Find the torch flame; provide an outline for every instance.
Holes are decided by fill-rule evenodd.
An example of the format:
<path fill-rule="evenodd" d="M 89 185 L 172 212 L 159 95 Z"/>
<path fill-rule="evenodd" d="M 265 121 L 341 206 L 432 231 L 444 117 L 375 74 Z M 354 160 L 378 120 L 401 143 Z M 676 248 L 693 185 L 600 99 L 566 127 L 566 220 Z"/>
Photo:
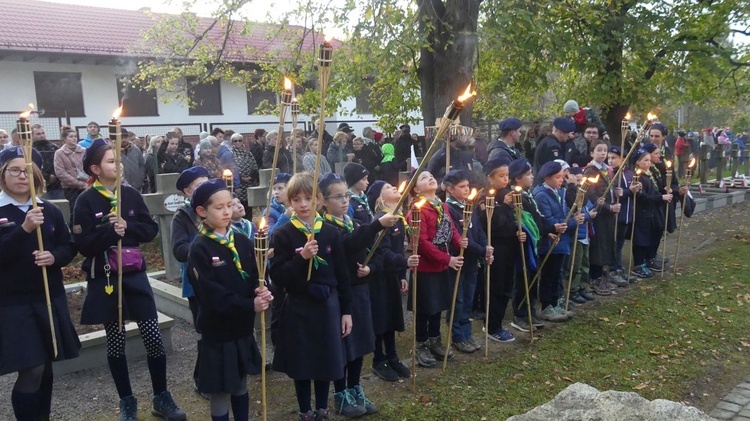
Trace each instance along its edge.
<path fill-rule="evenodd" d="M 631 116 L 630 112 L 627 112 L 627 113 L 624 118 L 626 121 L 630 121 L 631 120 Z"/>
<path fill-rule="evenodd" d="M 294 103 L 297 103 L 298 101 L 296 97 L 297 96 L 294 96 L 291 101 Z"/>
<path fill-rule="evenodd" d="M 598 183 L 598 181 L 600 176 L 598 175 L 595 176 L 597 177 L 590 177 L 589 176 L 588 181 L 590 184 L 594 184 Z"/>
<path fill-rule="evenodd" d="M 229 169 L 225 169 L 222 174 L 223 174 L 223 177 L 227 178 L 231 178 L 233 175 L 231 170 Z"/>
<path fill-rule="evenodd" d="M 694 158 L 692 158 L 689 165 L 687 166 L 691 168 L 693 168 L 694 167 L 696 163 L 696 159 Z"/>
<path fill-rule="evenodd" d="M 655 121 L 658 117 L 657 115 L 650 112 L 649 112 L 647 116 L 647 119 L 650 121 Z"/>
<path fill-rule="evenodd" d="M 671 168 L 672 164 L 672 162 L 668 160 L 665 160 L 665 164 L 667 169 Z"/>
<path fill-rule="evenodd" d="M 34 109 L 34 105 L 33 103 L 29 103 L 28 106 L 30 108 L 29 110 L 25 112 L 20 114 L 20 117 L 23 118 L 28 118 L 33 110 Z"/>
<path fill-rule="evenodd" d="M 637 169 L 635 173 L 636 176 L 640 176 L 641 172 L 642 173 L 641 169 Z"/>
<path fill-rule="evenodd" d="M 406 181 L 402 181 L 398 188 L 398 193 L 401 194 L 403 193 L 407 184 L 407 182 Z"/>
<path fill-rule="evenodd" d="M 488 193 L 488 197 L 494 197 L 495 195 L 495 189 L 490 189 Z"/>
<path fill-rule="evenodd" d="M 292 87 L 292 83 L 291 80 L 286 77 L 284 77 L 284 90 L 286 91 L 290 91 Z"/>
<path fill-rule="evenodd" d="M 266 218 L 264 217 L 263 219 L 262 217 L 259 223 L 259 231 L 263 231 L 265 229 L 266 225 Z"/>
<path fill-rule="evenodd" d="M 524 190 L 523 189 L 521 186 L 515 186 L 514 188 L 515 192 L 520 193 Z"/>
<path fill-rule="evenodd" d="M 471 88 L 471 84 L 469 84 L 466 89 L 464 93 L 456 99 L 460 102 L 464 102 L 470 98 L 476 95 L 476 91 L 472 91 Z"/>
<path fill-rule="evenodd" d="M 468 197 L 468 201 L 471 202 L 474 200 L 477 194 L 477 192 L 476 188 L 473 188 L 471 191 L 471 192 Z"/>
<path fill-rule="evenodd" d="M 119 118 L 122 112 L 122 106 L 120 106 L 114 112 L 113 111 L 112 118 L 117 119 Z"/>
<path fill-rule="evenodd" d="M 331 43 L 329 42 L 333 39 L 332 35 L 326 35 L 324 38 L 325 43 Z"/>
<path fill-rule="evenodd" d="M 423 207 L 426 202 L 426 199 L 422 199 L 422 200 L 416 203 L 415 203 L 414 207 L 418 210 L 419 210 Z"/>

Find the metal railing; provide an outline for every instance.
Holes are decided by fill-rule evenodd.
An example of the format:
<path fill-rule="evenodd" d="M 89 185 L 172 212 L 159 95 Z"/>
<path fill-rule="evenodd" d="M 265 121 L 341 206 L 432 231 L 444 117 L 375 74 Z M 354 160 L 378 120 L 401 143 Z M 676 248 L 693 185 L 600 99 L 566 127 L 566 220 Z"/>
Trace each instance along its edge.
<path fill-rule="evenodd" d="M 32 111 L 29 117 L 30 122 L 32 125 L 39 124 L 44 128 L 48 140 L 60 139 L 60 127 L 64 124 L 64 119 L 61 117 L 48 117 L 40 116 L 38 112 Z M 0 111 L 0 129 L 6 130 L 10 134 L 17 126 L 17 121 L 21 113 L 28 111 L 27 109 L 22 111 Z"/>

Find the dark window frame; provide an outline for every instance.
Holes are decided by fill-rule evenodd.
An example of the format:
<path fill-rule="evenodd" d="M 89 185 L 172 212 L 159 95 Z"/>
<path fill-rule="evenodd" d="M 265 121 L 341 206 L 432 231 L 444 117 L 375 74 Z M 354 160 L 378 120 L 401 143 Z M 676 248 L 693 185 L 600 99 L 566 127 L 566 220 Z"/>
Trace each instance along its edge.
<path fill-rule="evenodd" d="M 208 83 L 195 84 L 195 78 L 187 78 L 187 93 L 189 101 L 188 107 L 189 115 L 192 116 L 207 116 L 224 115 L 223 111 L 221 87 L 221 80 L 215 80 Z M 216 90 L 214 100 L 207 104 L 201 101 L 196 101 L 195 95 L 196 95 L 195 87 L 199 87 L 199 92 L 205 89 L 207 93 L 209 88 Z M 218 104 L 218 110 L 215 108 L 205 109 L 212 106 L 212 104 Z"/>
<path fill-rule="evenodd" d="M 36 96 L 36 105 L 37 109 L 45 111 L 44 117 L 86 117 L 82 81 L 82 72 L 33 71 L 33 73 Z M 69 90 L 72 86 L 73 91 Z"/>
<path fill-rule="evenodd" d="M 123 110 L 121 116 L 126 117 L 159 117 L 158 95 L 155 89 L 145 91 L 141 89 L 132 86 L 128 86 L 128 97 L 123 102 L 123 95 L 124 84 L 129 83 L 129 79 L 132 75 L 116 75 L 116 83 L 118 102 L 123 105 Z M 145 101 L 153 99 L 153 104 L 148 104 L 144 106 L 141 101 Z M 138 99 L 135 103 L 127 104 L 132 101 L 133 99 Z M 149 110 L 149 112 L 144 112 L 140 110 Z M 131 112 L 131 110 L 139 110 L 135 112 Z M 150 112 L 152 107 L 153 112 Z"/>

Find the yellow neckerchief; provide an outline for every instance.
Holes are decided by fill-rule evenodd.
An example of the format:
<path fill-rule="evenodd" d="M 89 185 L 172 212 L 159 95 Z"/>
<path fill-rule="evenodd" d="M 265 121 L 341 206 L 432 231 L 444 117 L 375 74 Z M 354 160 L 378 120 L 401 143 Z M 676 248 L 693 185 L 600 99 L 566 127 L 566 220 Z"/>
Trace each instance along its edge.
<path fill-rule="evenodd" d="M 296 212 L 294 212 L 291 217 L 290 220 L 293 226 L 306 235 L 308 240 L 311 236 L 312 232 L 306 225 L 305 223 L 298 218 Z M 313 225 L 313 229 L 316 234 L 319 233 L 323 225 L 323 218 L 316 212 Z M 313 265 L 317 270 L 320 264 L 325 265 L 329 265 L 321 256 L 315 255 L 313 259 Z"/>
<path fill-rule="evenodd" d="M 429 199 L 422 195 L 419 195 L 419 198 L 426 200 L 430 205 L 437 213 L 437 225 L 439 228 L 442 223 L 444 215 L 444 210 L 442 204 L 442 202 L 439 197 L 435 197 L 435 202 Z"/>
<path fill-rule="evenodd" d="M 116 213 L 117 209 L 117 199 L 116 195 L 100 183 L 98 179 L 93 182 L 93 188 L 97 191 L 103 196 L 109 200 L 111 206 L 110 213 Z"/>
<path fill-rule="evenodd" d="M 337 217 L 327 212 L 322 215 L 326 219 L 324 220 L 331 222 L 337 226 L 345 229 L 348 233 L 352 233 L 354 230 L 354 226 L 353 222 L 350 217 L 345 213 L 342 218 Z"/>
<path fill-rule="evenodd" d="M 241 275 L 243 279 L 249 278 L 249 275 L 243 270 L 238 252 L 235 246 L 234 233 L 230 227 L 226 236 L 219 236 L 213 231 L 208 231 L 203 224 L 200 229 L 200 234 L 218 243 L 227 247 L 231 251 L 233 258 L 233 262 L 238 271 Z"/>
<path fill-rule="evenodd" d="M 396 213 L 389 207 L 384 204 L 382 206 L 382 210 L 386 212 L 386 213 L 390 213 L 398 216 L 402 222 L 406 231 L 408 235 L 411 235 L 412 231 L 412 227 L 411 226 L 406 220 L 403 214 L 400 210 Z"/>

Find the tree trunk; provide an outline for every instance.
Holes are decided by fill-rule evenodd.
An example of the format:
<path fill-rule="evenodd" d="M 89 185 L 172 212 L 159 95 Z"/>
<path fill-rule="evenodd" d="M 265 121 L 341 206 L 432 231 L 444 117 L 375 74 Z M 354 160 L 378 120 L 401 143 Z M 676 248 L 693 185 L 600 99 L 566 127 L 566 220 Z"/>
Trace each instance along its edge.
<path fill-rule="evenodd" d="M 622 121 L 629 110 L 630 104 L 614 104 L 606 111 L 606 118 L 603 117 L 603 122 L 608 129 L 610 137 L 610 141 L 613 146 L 621 146 L 622 143 L 621 128 Z M 627 154 L 627 151 L 622 151 L 623 157 Z"/>
<path fill-rule="evenodd" d="M 437 118 L 443 117 L 446 109 L 453 100 L 461 94 L 472 81 L 476 66 L 477 52 L 477 23 L 480 0 L 449 0 L 445 3 L 441 0 L 423 0 L 419 10 L 420 30 L 429 44 L 421 49 L 419 74 L 421 86 L 422 110 L 425 126 L 433 126 Z M 470 102 L 460 116 L 461 124 L 467 126 L 472 125 L 472 107 Z"/>

